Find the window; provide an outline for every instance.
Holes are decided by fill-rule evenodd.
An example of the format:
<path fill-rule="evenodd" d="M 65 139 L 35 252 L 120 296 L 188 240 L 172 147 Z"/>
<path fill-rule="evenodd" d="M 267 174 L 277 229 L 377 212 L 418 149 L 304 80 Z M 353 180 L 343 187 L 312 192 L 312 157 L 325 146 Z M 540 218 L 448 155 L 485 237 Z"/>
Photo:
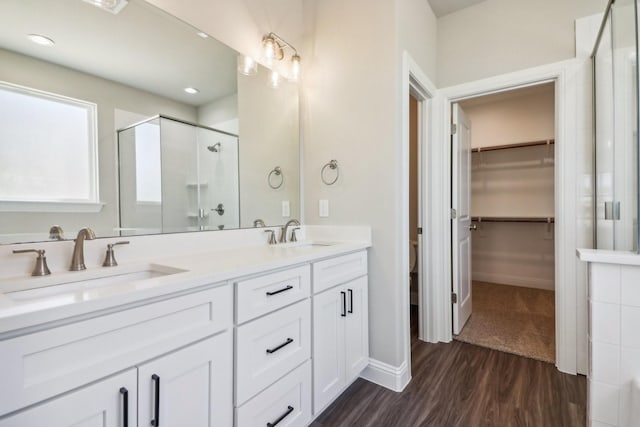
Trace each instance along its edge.
<path fill-rule="evenodd" d="M 158 204 L 162 201 L 161 192 L 161 158 L 160 135 L 160 127 L 158 123 L 145 123 L 135 127 L 135 148 L 136 170 L 136 198 L 138 203 L 153 203 Z"/>
<path fill-rule="evenodd" d="M 0 209 L 22 211 L 61 211 L 66 204 L 70 211 L 78 211 L 72 205 L 98 205 L 96 118 L 96 104 L 0 82 Z"/>

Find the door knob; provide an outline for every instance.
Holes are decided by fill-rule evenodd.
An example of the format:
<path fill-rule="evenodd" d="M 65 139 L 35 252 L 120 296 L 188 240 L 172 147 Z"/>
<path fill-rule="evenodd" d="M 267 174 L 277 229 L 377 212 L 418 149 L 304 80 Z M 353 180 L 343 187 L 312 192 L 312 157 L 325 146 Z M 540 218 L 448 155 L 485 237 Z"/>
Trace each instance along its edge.
<path fill-rule="evenodd" d="M 475 231 L 476 231 L 478 227 L 477 228 L 477 224 L 471 224 L 469 227 L 470 230 Z"/>

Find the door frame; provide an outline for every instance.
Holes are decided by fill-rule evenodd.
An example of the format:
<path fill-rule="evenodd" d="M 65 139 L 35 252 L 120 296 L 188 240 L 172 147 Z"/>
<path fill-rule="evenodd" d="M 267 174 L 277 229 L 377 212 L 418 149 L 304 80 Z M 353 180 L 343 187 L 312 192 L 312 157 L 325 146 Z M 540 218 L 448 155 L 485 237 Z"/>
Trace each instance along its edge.
<path fill-rule="evenodd" d="M 426 330 L 426 340 L 430 342 L 450 342 L 453 338 L 451 292 L 452 281 L 451 266 L 451 222 L 450 218 L 451 196 L 451 160 L 449 137 L 451 133 L 451 104 L 464 99 L 525 87 L 551 81 L 555 82 L 555 113 L 556 123 L 555 140 L 555 220 L 556 340 L 556 366 L 561 371 L 574 374 L 585 370 L 583 350 L 585 346 L 586 326 L 582 315 L 585 302 L 578 303 L 578 298 L 583 296 L 578 284 L 585 276 L 579 271 L 575 253 L 577 245 L 582 245 L 583 239 L 578 235 L 576 222 L 583 226 L 576 218 L 582 218 L 577 209 L 578 193 L 577 173 L 579 160 L 576 155 L 585 143 L 577 140 L 584 137 L 584 106 L 577 103 L 584 100 L 582 73 L 585 61 L 574 59 L 440 89 L 434 107 L 434 119 L 439 132 L 436 138 L 441 143 L 433 144 L 429 167 L 432 175 L 431 203 L 437 206 L 429 220 L 431 250 L 430 269 L 427 288 L 426 322 L 431 325 Z"/>
<path fill-rule="evenodd" d="M 426 295 L 426 272 L 430 270 L 431 259 L 427 256 L 429 243 L 431 238 L 427 225 L 430 221 L 430 214 L 425 202 L 430 197 L 429 188 L 431 181 L 428 171 L 430 153 L 434 138 L 434 108 L 433 104 L 437 91 L 435 86 L 407 51 L 403 51 L 402 61 L 401 124 L 400 164 L 398 168 L 401 172 L 400 193 L 400 215 L 399 228 L 400 261 L 399 266 L 401 270 L 398 275 L 401 279 L 399 283 L 401 302 L 402 347 L 404 353 L 402 370 L 404 374 L 395 390 L 401 391 L 411 378 L 410 298 L 409 246 L 410 242 L 409 227 L 409 154 L 410 150 L 409 127 L 410 123 L 409 94 L 413 95 L 418 101 L 418 138 L 419 202 L 418 224 L 422 225 L 423 233 L 418 237 L 420 250 L 418 262 L 420 270 L 418 287 L 419 309 L 419 338 L 423 340 L 426 333 L 427 320 Z"/>

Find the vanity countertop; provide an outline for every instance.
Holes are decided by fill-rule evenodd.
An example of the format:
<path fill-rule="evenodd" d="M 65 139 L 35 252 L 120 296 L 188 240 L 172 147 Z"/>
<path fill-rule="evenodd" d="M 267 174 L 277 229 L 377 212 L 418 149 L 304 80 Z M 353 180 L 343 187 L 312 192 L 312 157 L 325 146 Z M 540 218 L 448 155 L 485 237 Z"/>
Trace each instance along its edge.
<path fill-rule="evenodd" d="M 72 318 L 77 321 L 83 317 L 148 303 L 150 300 L 164 298 L 168 295 L 196 290 L 201 287 L 222 286 L 232 279 L 319 260 L 371 247 L 371 242 L 363 240 L 338 242 L 300 242 L 293 244 L 247 246 L 228 250 L 218 250 L 178 256 L 123 263 L 116 267 L 90 268 L 81 272 L 65 272 L 43 277 L 23 277 L 0 280 L 0 339 L 22 334 L 32 329 L 55 326 L 56 322 L 65 322 Z M 171 273 L 157 277 L 129 280 L 105 286 L 86 285 L 60 292 L 48 291 L 69 283 L 130 274 L 147 270 Z M 32 288 L 37 297 L 28 296 L 28 288 Z M 21 293 L 27 297 L 17 297 Z"/>

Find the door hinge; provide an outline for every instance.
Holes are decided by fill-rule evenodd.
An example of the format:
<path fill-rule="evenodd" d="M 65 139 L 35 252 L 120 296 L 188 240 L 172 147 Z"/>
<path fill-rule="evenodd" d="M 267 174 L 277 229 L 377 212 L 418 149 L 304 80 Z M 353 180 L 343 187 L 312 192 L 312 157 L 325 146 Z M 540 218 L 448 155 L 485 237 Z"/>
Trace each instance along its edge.
<path fill-rule="evenodd" d="M 457 300 L 457 295 L 456 293 L 452 293 L 451 296 L 451 300 L 453 304 L 456 304 L 458 299 Z"/>
<path fill-rule="evenodd" d="M 456 219 L 457 217 L 457 213 L 456 209 L 452 208 L 450 212 L 450 218 L 452 219 Z"/>
<path fill-rule="evenodd" d="M 417 233 L 418 235 L 422 235 L 423 231 L 422 227 L 418 227 L 417 229 Z"/>
<path fill-rule="evenodd" d="M 457 124 L 452 124 L 451 129 L 451 135 L 455 135 L 457 132 Z"/>

